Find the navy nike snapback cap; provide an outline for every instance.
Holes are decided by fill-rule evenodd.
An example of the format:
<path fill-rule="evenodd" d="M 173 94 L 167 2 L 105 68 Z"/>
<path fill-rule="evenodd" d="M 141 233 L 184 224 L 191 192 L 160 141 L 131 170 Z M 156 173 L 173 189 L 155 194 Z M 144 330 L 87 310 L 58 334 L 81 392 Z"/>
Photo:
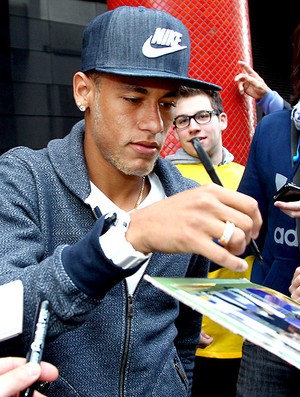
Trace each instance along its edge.
<path fill-rule="evenodd" d="M 187 29 L 178 19 L 163 11 L 137 6 L 139 7 L 122 6 L 102 14 L 93 19 L 84 30 L 83 41 L 81 70 L 85 72 L 94 70 L 102 72 L 127 76 L 145 77 L 169 79 L 176 81 L 181 85 L 197 88 L 215 90 L 221 90 L 219 86 L 200 80 L 189 78 L 188 73 L 190 58 L 190 41 Z"/>

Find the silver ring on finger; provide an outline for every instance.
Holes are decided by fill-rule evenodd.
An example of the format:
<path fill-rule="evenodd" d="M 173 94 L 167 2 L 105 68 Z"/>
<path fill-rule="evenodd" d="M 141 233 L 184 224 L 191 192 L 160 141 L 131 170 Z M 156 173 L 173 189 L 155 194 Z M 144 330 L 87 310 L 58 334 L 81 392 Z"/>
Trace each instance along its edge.
<path fill-rule="evenodd" d="M 218 241 L 221 245 L 226 246 L 230 241 L 234 232 L 235 228 L 235 224 L 229 221 L 226 221 L 226 223 L 224 231 L 222 235 L 218 240 Z"/>

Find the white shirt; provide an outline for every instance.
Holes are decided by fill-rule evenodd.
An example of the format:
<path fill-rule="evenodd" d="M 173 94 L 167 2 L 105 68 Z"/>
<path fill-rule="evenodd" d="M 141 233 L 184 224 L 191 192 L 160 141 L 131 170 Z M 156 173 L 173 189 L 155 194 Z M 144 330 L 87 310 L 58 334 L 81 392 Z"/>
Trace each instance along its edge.
<path fill-rule="evenodd" d="M 106 256 L 114 262 L 118 266 L 120 266 L 125 269 L 135 267 L 145 259 L 148 258 L 138 271 L 131 276 L 126 278 L 127 285 L 129 294 L 133 294 L 138 283 L 144 273 L 152 254 L 145 255 L 139 252 L 135 251 L 131 244 L 126 240 L 125 235 L 127 229 L 130 222 L 130 217 L 129 215 L 133 210 L 128 213 L 121 209 L 115 204 L 99 189 L 90 181 L 91 188 L 91 192 L 85 202 L 90 205 L 93 210 L 98 206 L 100 208 L 103 215 L 116 212 L 118 219 L 127 220 L 114 227 L 110 228 L 105 234 L 99 237 L 99 241 L 102 249 Z M 146 198 L 141 203 L 138 208 L 142 208 L 161 200 L 166 197 L 164 189 L 159 179 L 156 174 L 152 172 L 148 176 L 151 186 L 150 191 Z M 124 260 L 124 256 L 129 258 L 129 260 Z M 125 226 L 121 224 L 125 222 Z"/>

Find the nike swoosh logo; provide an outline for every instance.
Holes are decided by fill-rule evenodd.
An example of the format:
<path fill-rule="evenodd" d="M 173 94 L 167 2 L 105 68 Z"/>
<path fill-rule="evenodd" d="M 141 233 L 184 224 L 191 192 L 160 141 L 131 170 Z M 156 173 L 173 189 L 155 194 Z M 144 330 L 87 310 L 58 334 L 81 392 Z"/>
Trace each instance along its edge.
<path fill-rule="evenodd" d="M 152 47 L 151 45 L 151 41 L 153 36 L 150 36 L 146 41 L 143 46 L 142 48 L 142 52 L 146 57 L 151 58 L 155 58 L 168 54 L 183 50 L 183 49 L 187 48 L 187 46 L 183 46 L 177 45 L 169 47 L 157 48 Z"/>

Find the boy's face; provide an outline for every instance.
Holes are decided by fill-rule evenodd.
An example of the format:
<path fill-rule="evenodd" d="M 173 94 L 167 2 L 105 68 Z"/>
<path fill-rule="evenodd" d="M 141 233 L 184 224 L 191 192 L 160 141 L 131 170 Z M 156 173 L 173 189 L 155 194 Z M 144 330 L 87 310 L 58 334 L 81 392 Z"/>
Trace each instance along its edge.
<path fill-rule="evenodd" d="M 212 157 L 218 153 L 220 154 L 222 150 L 222 131 L 226 129 L 227 125 L 227 117 L 225 113 L 221 113 L 221 115 L 212 114 L 211 121 L 205 124 L 199 124 L 193 119 L 190 120 L 190 124 L 188 127 L 181 129 L 175 128 L 175 134 L 183 149 L 189 154 L 197 158 L 197 154 L 191 142 L 192 138 L 198 137 L 201 141 L 201 143 L 210 157 Z M 191 116 L 202 110 L 214 110 L 211 104 L 210 97 L 205 94 L 201 94 L 193 96 L 178 99 L 175 111 L 176 117 L 180 115 L 186 115 Z"/>
<path fill-rule="evenodd" d="M 130 77 L 108 74 L 103 74 L 98 85 L 94 85 L 87 118 L 87 127 L 85 139 L 85 150 L 92 152 L 95 159 L 95 167 L 99 167 L 100 163 L 106 167 L 112 166 L 127 175 L 146 175 L 151 172 L 164 143 L 166 135 L 174 117 L 174 108 L 176 92 L 178 88 L 173 82 L 157 79 Z"/>

